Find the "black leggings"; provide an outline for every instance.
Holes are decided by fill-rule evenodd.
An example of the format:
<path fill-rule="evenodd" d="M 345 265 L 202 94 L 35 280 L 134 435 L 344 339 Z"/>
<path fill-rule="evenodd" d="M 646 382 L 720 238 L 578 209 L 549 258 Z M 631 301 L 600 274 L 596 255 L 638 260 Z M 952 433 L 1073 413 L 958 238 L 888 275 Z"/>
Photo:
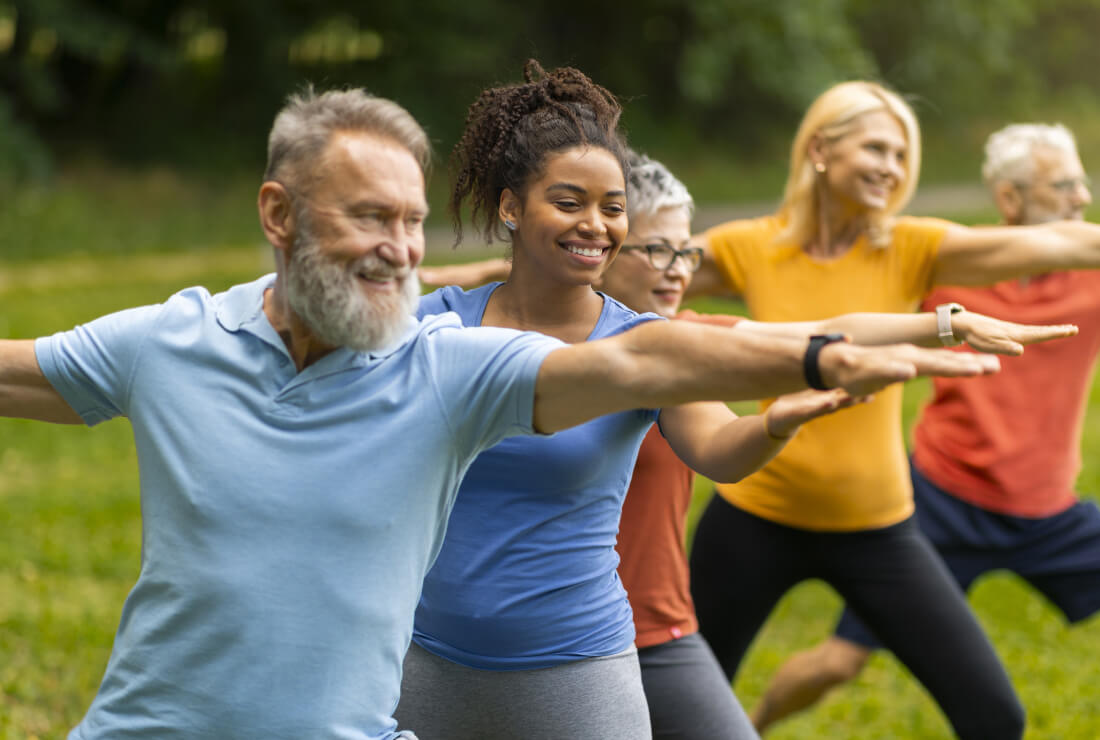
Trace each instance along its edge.
<path fill-rule="evenodd" d="M 829 583 L 933 695 L 960 738 L 1005 740 L 1023 736 L 1025 713 L 996 654 L 968 607 L 961 591 L 911 518 L 891 527 L 847 533 L 823 533 L 783 526 L 742 511 L 715 494 L 699 522 L 691 555 L 691 585 L 701 632 L 711 646 L 725 673 L 732 680 L 752 640 L 782 595 L 804 579 L 817 578 Z"/>

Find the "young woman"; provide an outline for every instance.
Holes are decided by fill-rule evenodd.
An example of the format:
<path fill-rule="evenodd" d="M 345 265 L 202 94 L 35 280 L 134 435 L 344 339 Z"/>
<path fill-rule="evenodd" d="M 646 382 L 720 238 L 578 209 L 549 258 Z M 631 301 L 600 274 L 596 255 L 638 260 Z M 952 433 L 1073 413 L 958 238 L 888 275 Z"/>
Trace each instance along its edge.
<path fill-rule="evenodd" d="M 786 396 L 761 416 L 737 418 L 720 402 L 617 413 L 543 439 L 508 440 L 477 458 L 465 476 L 439 557 L 425 581 L 396 717 L 425 737 L 557 739 L 571 737 L 634 740 L 651 736 L 648 713 L 639 674 L 630 606 L 616 573 L 615 541 L 622 503 L 640 442 L 655 420 L 677 456 L 695 469 L 720 480 L 738 480 L 775 454 L 803 421 L 854 402 L 840 391 Z M 471 108 L 465 131 L 455 151 L 454 215 L 470 200 L 473 221 L 486 236 L 509 234 L 514 262 L 508 281 L 468 292 L 449 288 L 421 298 L 421 314 L 456 311 L 465 324 L 535 330 L 573 343 L 616 334 L 657 316 L 641 316 L 592 288 L 620 249 L 627 232 L 625 169 L 626 150 L 617 132 L 619 106 L 612 96 L 576 70 L 563 69 L 547 74 L 531 62 L 524 84 L 486 90 Z M 755 733 L 739 709 L 726 737 L 753 737 Z"/>
<path fill-rule="evenodd" d="M 685 520 L 692 493 L 693 472 L 676 456 L 658 429 L 651 429 L 642 443 L 622 512 L 617 548 L 621 558 L 618 571 L 632 606 L 641 675 L 655 739 L 710 740 L 738 737 L 736 728 L 744 728 L 740 707 L 729 690 L 729 682 L 698 630 L 688 584 L 688 563 L 684 545 Z M 800 337 L 815 333 L 846 332 L 857 342 L 876 343 L 903 341 L 932 345 L 940 344 L 935 314 L 856 314 L 813 322 L 769 324 L 720 315 L 702 315 L 679 309 L 683 295 L 701 261 L 702 249 L 689 246 L 693 201 L 686 187 L 661 164 L 642 155 L 631 154 L 626 189 L 630 228 L 623 247 L 600 281 L 601 290 L 639 313 L 651 312 L 662 316 Z M 1024 344 L 1071 333 L 1073 327 L 1042 327 L 1017 325 L 964 311 L 952 317 L 953 336 L 985 351 L 1018 353 Z M 478 281 L 487 276 L 508 277 L 508 264 L 503 260 L 422 269 L 432 281 Z"/>
<path fill-rule="evenodd" d="M 1014 738 L 1023 734 L 1025 716 L 1005 673 L 958 590 L 912 521 L 913 503 L 900 422 L 901 390 L 891 387 L 872 402 L 842 416 L 812 422 L 764 469 L 735 484 L 721 486 L 700 521 L 691 558 L 692 586 L 700 627 L 729 677 L 733 677 L 749 645 L 778 599 L 797 582 L 814 577 L 829 582 L 933 695 L 961 738 Z M 1100 227 L 1075 221 L 1032 226 L 969 228 L 941 221 L 897 216 L 916 188 L 920 162 L 919 128 L 911 110 L 897 95 L 871 82 L 848 82 L 829 89 L 810 107 L 794 140 L 786 195 L 778 213 L 766 218 L 726 223 L 703 234 L 704 262 L 693 284 L 694 292 L 741 294 L 754 318 L 766 321 L 798 321 L 853 311 L 911 311 L 935 284 L 980 284 L 1057 268 L 1100 266 Z M 942 306 L 939 311 L 948 319 L 955 306 Z"/>

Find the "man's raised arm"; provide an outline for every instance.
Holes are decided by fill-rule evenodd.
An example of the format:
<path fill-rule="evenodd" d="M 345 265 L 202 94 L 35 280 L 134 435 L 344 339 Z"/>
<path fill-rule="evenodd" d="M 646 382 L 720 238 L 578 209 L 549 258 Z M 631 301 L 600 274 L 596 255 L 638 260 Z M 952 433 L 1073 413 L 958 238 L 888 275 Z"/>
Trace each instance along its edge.
<path fill-rule="evenodd" d="M 533 425 L 541 432 L 554 432 L 605 414 L 633 408 L 656 408 L 703 400 L 733 401 L 766 398 L 807 388 L 804 361 L 807 351 L 807 340 L 761 335 L 683 322 L 650 322 L 616 337 L 562 347 L 548 355 L 538 374 Z M 820 348 L 816 364 L 824 387 L 841 387 L 854 397 L 870 394 L 890 384 L 921 375 L 968 376 L 997 372 L 999 365 L 996 357 L 898 345 L 863 347 L 835 341 Z"/>
<path fill-rule="evenodd" d="M 79 424 L 83 421 L 45 378 L 36 359 L 33 340 L 0 340 L 0 416 L 32 419 L 56 423 Z"/>

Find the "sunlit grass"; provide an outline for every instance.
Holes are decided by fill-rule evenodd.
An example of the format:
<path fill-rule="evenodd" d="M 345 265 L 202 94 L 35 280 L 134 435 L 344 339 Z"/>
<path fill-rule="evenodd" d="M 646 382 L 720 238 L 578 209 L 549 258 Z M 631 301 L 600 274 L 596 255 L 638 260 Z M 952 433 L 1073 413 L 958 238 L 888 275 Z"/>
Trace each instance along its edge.
<path fill-rule="evenodd" d="M 0 738 L 60 738 L 79 720 L 95 692 L 106 663 L 124 599 L 140 568 L 141 531 L 136 462 L 129 425 L 120 419 L 89 430 L 2 419 L 0 433 Z M 219 193 L 239 192 L 233 207 L 245 215 L 228 215 L 231 207 L 172 183 L 104 181 L 98 191 L 102 211 L 93 208 L 97 191 L 61 193 L 72 205 L 26 202 L 16 214 L 0 205 L 0 227 L 17 236 L 0 251 L 0 338 L 29 338 L 63 329 L 114 310 L 160 301 L 182 287 L 201 283 L 214 292 L 271 270 L 270 250 L 262 247 L 251 209 L 251 184 L 223 188 Z M 1100 736 L 1094 693 L 1100 682 L 1100 625 L 1096 619 L 1073 630 L 1066 629 L 1050 606 L 1011 576 L 996 575 L 977 586 L 972 603 L 1003 658 L 1030 713 L 1029 740 Z M 777 729 L 775 738 L 948 738 L 950 733 L 934 704 L 896 661 L 882 654 L 854 684 L 832 695 L 820 708 Z M 771 674 L 792 651 L 810 646 L 830 632 L 840 601 L 822 584 L 808 583 L 792 591 L 782 602 L 751 651 L 735 689 L 748 706 L 759 696 Z M 1100 492 L 1100 414 L 1092 412 L 1086 420 L 1082 490 L 1091 496 Z M 906 420 L 910 420 L 928 384 L 915 383 L 906 394 Z M 198 214 L 178 217 L 158 203 L 164 193 Z M 433 260 L 464 259 L 481 254 L 465 245 L 456 254 L 442 249 Z M 692 525 L 710 491 L 706 482 L 699 482 Z M 698 310 L 739 310 L 735 305 L 696 304 Z M 144 205 L 111 204 L 124 195 Z M 223 231 L 220 212 L 238 224 Z M 1100 387 L 1093 387 L 1092 404 L 1100 403 Z M 153 191 L 152 206 L 141 192 Z"/>

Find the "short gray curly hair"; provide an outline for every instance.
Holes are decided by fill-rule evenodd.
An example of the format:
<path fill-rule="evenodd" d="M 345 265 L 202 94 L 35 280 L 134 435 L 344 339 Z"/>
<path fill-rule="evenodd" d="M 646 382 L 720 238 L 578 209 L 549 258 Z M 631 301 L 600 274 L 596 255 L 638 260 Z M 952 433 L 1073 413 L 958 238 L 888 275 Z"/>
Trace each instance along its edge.
<path fill-rule="evenodd" d="M 1043 124 L 1027 123 L 1009 125 L 989 135 L 985 147 L 985 160 L 982 167 L 983 178 L 988 187 L 1005 180 L 1018 183 L 1029 183 L 1035 175 L 1034 151 L 1038 148 L 1056 149 L 1077 155 L 1076 141 L 1071 131 L 1062 124 Z"/>
<path fill-rule="evenodd" d="M 373 95 L 360 88 L 326 91 L 318 94 L 309 84 L 301 91 L 289 96 L 286 103 L 276 116 L 268 138 L 267 161 L 264 179 L 297 188 L 309 188 L 314 178 L 313 168 L 335 132 L 345 131 L 372 135 L 391 140 L 407 149 L 417 161 L 426 177 L 431 165 L 431 147 L 427 134 L 411 114 L 396 102 Z"/>
<path fill-rule="evenodd" d="M 627 203 L 628 219 L 632 220 L 636 217 L 652 216 L 662 209 L 673 207 L 685 208 L 690 219 L 694 211 L 694 202 L 686 186 L 670 172 L 665 165 L 631 149 L 628 153 L 629 173 L 627 180 Z"/>

